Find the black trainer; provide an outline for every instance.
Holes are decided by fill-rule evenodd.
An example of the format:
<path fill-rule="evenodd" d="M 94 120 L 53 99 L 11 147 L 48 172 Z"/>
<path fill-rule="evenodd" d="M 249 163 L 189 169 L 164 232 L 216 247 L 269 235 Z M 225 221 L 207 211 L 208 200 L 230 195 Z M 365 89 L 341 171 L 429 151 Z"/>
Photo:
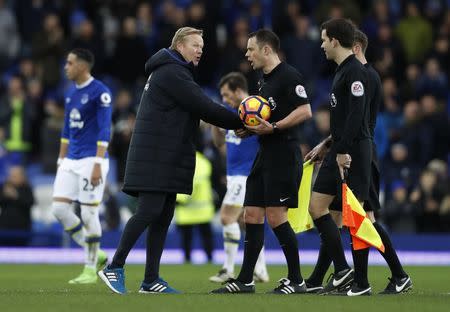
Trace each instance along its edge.
<path fill-rule="evenodd" d="M 324 289 L 322 288 L 324 288 L 322 284 L 314 285 L 316 284 L 311 283 L 307 280 L 305 280 L 307 290 L 306 291 L 311 294 L 316 293 Z"/>
<path fill-rule="evenodd" d="M 289 279 L 285 278 L 283 278 L 279 280 L 280 285 L 278 286 L 273 290 L 268 293 L 275 294 L 299 294 L 306 293 L 307 291 L 306 282 L 303 280 L 301 284 L 292 283 Z"/>
<path fill-rule="evenodd" d="M 339 271 L 339 272 L 335 273 L 332 273 L 327 280 L 327 284 L 322 290 L 318 291 L 319 296 L 320 295 L 324 295 L 333 293 L 345 289 L 349 284 L 353 282 L 354 274 L 354 270 L 350 268 Z"/>
<path fill-rule="evenodd" d="M 373 293 L 372 292 L 370 285 L 369 285 L 365 287 L 361 287 L 355 282 L 353 282 L 353 283 L 346 293 L 346 296 L 351 296 L 349 297 L 356 296 L 369 296 Z"/>
<path fill-rule="evenodd" d="M 251 283 L 246 284 L 236 279 L 229 279 L 228 281 L 223 284 L 226 286 L 211 291 L 212 294 L 229 294 L 248 293 L 255 293 L 255 284 L 253 280 Z"/>
<path fill-rule="evenodd" d="M 381 292 L 378 294 L 396 294 L 405 293 L 409 291 L 413 286 L 411 278 L 408 276 L 401 278 L 397 278 L 391 277 L 393 278 L 388 278 L 389 282 L 385 289 Z"/>

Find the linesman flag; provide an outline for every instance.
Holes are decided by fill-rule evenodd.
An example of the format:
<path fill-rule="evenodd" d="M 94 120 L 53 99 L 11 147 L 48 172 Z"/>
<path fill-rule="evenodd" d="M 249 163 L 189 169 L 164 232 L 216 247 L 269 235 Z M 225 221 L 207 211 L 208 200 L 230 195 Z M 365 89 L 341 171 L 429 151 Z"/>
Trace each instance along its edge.
<path fill-rule="evenodd" d="M 298 195 L 298 209 L 288 209 L 288 220 L 295 233 L 298 233 L 306 231 L 314 227 L 313 221 L 309 213 L 308 209 L 310 201 L 312 181 L 313 172 L 314 166 L 314 162 L 308 161 L 303 164 L 303 173 Z"/>
<path fill-rule="evenodd" d="M 379 234 L 366 214 L 363 208 L 353 193 L 344 180 L 342 184 L 342 207 L 343 225 L 348 227 L 350 231 L 352 239 L 353 247 L 356 250 L 364 249 L 373 246 L 383 252 L 386 251 Z"/>

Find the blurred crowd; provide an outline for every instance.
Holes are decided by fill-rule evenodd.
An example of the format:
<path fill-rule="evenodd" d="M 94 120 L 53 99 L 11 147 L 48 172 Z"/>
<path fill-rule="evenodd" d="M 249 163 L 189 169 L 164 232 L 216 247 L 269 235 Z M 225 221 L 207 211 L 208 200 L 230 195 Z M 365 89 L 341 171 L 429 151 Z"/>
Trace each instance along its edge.
<path fill-rule="evenodd" d="M 25 168 L 38 164 L 44 173 L 54 174 L 64 111 L 64 92 L 70 82 L 64 76 L 63 68 L 67 52 L 73 48 L 87 48 L 94 53 L 96 60 L 93 75 L 107 84 L 114 93 L 113 134 L 109 152 L 117 161 L 118 185 L 120 186 L 137 107 L 145 80 L 144 64 L 153 53 L 168 46 L 176 29 L 186 25 L 204 29 L 205 49 L 195 78 L 209 95 L 219 101 L 217 83 L 221 76 L 231 71 L 241 71 L 249 80 L 250 94 L 255 94 L 260 73 L 254 72 L 244 56 L 249 32 L 265 27 L 273 29 L 281 38 L 282 58 L 299 70 L 305 77 L 314 114 L 313 120 L 302 127 L 303 136 L 302 149 L 304 154 L 329 134 L 328 97 L 335 65 L 326 60 L 320 48 L 320 23 L 332 17 L 347 17 L 352 19 L 369 37 L 367 57 L 381 76 L 383 87 L 383 105 L 377 121 L 376 136 L 382 181 L 382 209 L 380 217 L 391 230 L 406 232 L 450 232 L 449 129 L 450 95 L 449 90 L 450 60 L 449 49 L 450 27 L 450 0 L 403 1 L 399 0 L 346 1 L 292 0 L 219 0 L 215 1 L 177 0 L 136 1 L 130 0 L 32 0 L 16 1 L 0 0 L 0 184 L 0 229 L 11 222 L 1 221 L 14 215 L 21 219 L 28 215 L 8 212 L 26 197 L 18 195 L 28 185 Z M 223 153 L 213 146 L 208 126 L 203 126 L 204 152 L 213 165 L 212 182 L 217 207 L 225 190 L 225 171 Z M 18 222 L 25 230 L 30 228 L 29 222 Z M 30 208 L 33 202 L 32 195 L 25 202 Z"/>

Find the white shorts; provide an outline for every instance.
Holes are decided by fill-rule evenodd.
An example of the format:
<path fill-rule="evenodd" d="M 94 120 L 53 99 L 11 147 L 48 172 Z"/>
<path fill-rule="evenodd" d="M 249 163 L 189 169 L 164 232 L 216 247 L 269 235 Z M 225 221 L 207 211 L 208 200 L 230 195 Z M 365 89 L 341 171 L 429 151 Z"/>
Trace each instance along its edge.
<path fill-rule="evenodd" d="M 93 168 L 95 161 L 95 157 L 87 157 L 79 160 L 64 158 L 62 162 L 58 168 L 54 184 L 53 197 L 67 198 L 85 204 L 99 204 L 102 200 L 105 187 L 106 176 L 109 170 L 109 159 L 104 159 L 101 164 L 102 179 L 100 184 L 95 187 L 93 187 L 90 181 Z"/>
<path fill-rule="evenodd" d="M 225 195 L 223 200 L 223 204 L 240 207 L 242 207 L 244 202 L 246 189 L 246 184 L 247 176 L 227 176 L 227 191 Z"/>

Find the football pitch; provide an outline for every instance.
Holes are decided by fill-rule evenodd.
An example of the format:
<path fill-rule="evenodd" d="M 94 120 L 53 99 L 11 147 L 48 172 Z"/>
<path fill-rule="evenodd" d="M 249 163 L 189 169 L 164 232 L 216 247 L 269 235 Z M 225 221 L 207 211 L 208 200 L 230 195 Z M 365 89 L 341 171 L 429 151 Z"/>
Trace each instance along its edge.
<path fill-rule="evenodd" d="M 130 265 L 126 267 L 126 283 L 129 293 L 123 296 L 112 294 L 100 280 L 94 285 L 70 285 L 66 282 L 81 272 L 81 265 L 17 265 L 1 264 L 0 269 L 0 312 L 17 311 L 59 311 L 95 312 L 128 311 L 132 312 L 141 311 L 229 311 L 353 311 L 364 312 L 375 311 L 379 312 L 398 311 L 450 311 L 450 267 L 425 267 L 413 266 L 406 269 L 413 279 L 414 289 L 407 294 L 392 296 L 374 295 L 370 297 L 356 297 L 352 298 L 333 296 L 301 295 L 293 295 L 285 296 L 264 294 L 277 285 L 276 281 L 287 274 L 284 266 L 269 266 L 271 282 L 264 284 L 257 284 L 257 293 L 250 295 L 212 295 L 207 292 L 220 285 L 209 282 L 207 278 L 218 270 L 219 266 L 207 265 L 164 265 L 161 269 L 161 276 L 175 288 L 184 292 L 180 295 L 145 295 L 137 293 L 143 274 L 144 265 Z M 374 293 L 378 293 L 387 285 L 389 273 L 387 267 L 375 266 L 369 268 L 369 277 Z M 312 271 L 312 266 L 303 266 L 301 271 L 305 277 Z"/>

